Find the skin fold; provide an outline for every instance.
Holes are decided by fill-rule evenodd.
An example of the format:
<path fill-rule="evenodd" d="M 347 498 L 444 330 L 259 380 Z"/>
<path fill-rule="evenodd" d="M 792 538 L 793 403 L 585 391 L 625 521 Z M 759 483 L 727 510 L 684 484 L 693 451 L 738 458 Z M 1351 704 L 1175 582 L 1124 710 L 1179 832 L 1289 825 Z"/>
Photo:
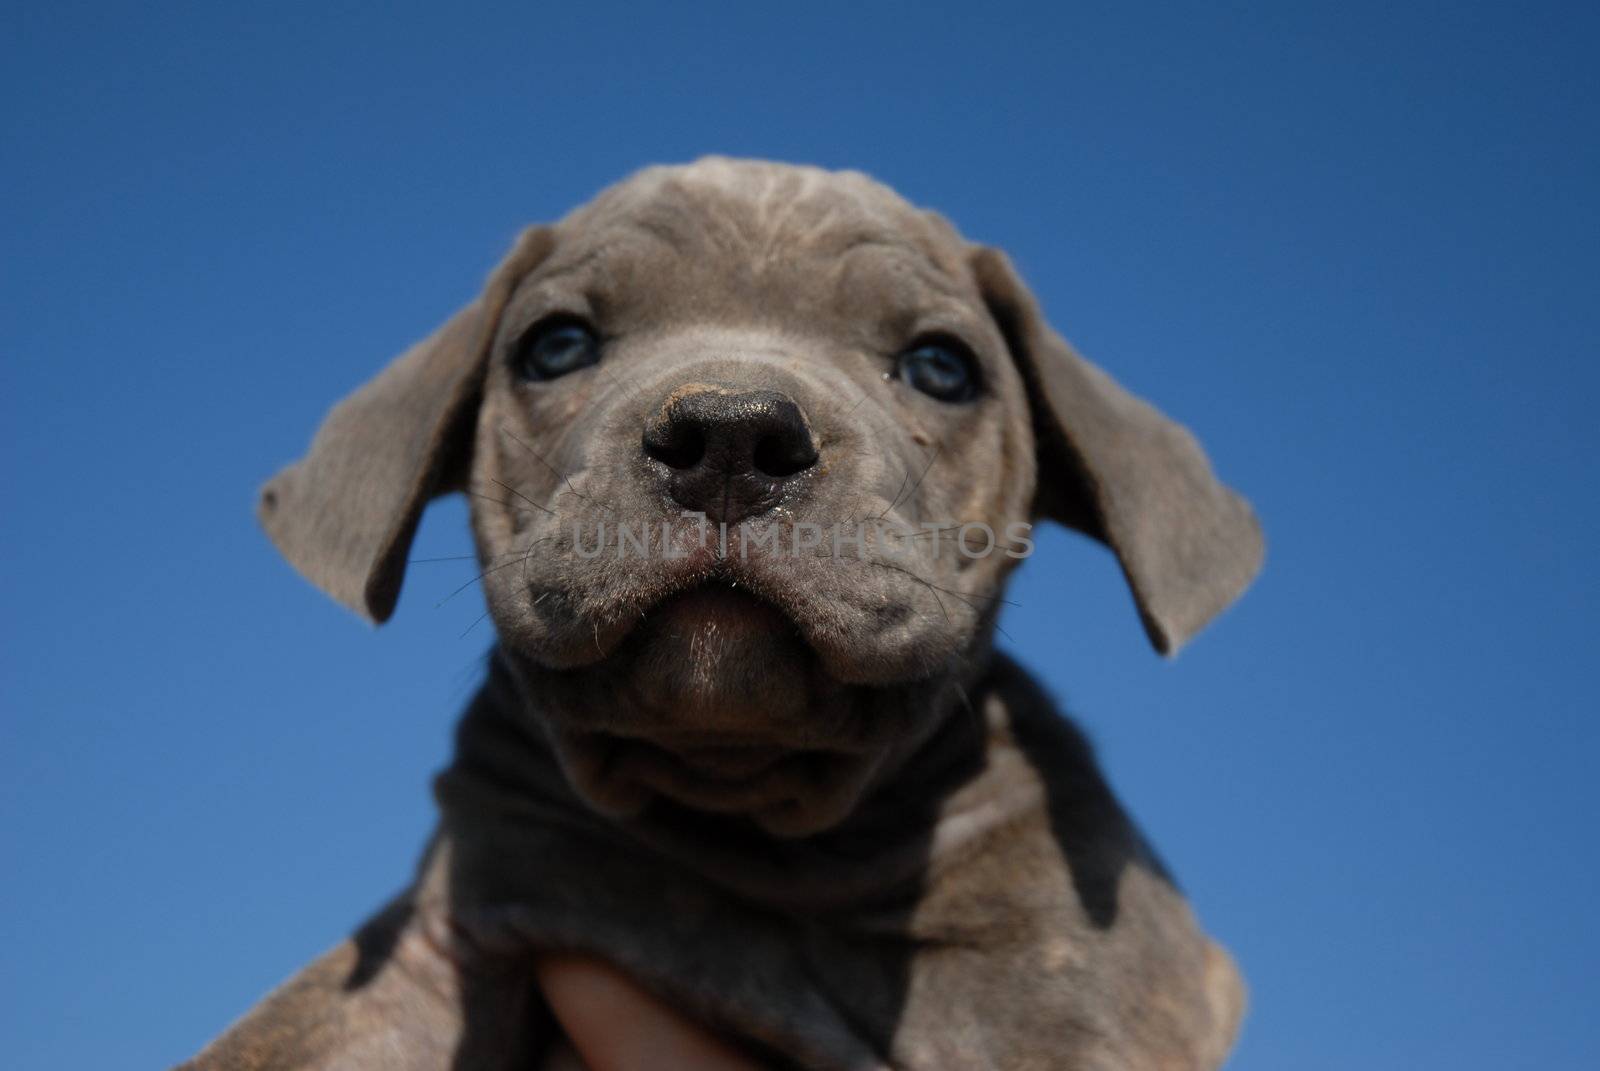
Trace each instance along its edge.
<path fill-rule="evenodd" d="M 514 1068 L 573 1061 L 561 1024 L 596 1067 L 610 1059 L 574 1028 L 595 1000 L 563 1000 L 560 965 L 607 963 L 703 1030 L 696 1065 L 811 1068 L 1217 1068 L 1226 1056 L 1244 1006 L 1242 984 L 1105 784 L 1087 744 L 1023 670 L 991 647 L 1013 553 L 963 554 L 972 525 L 1000 534 L 1055 519 L 1104 542 L 1116 554 L 1155 646 L 1170 652 L 1242 591 L 1260 563 L 1260 534 L 1247 505 L 1216 480 L 1193 437 L 1080 358 L 1052 331 L 1006 261 L 862 175 L 711 158 L 638 174 L 556 224 L 527 231 L 476 301 L 333 411 L 306 455 L 263 491 L 262 523 L 293 564 L 332 596 L 377 621 L 392 610 L 419 512 L 433 495 L 465 490 L 497 644 L 436 791 L 441 823 L 410 887 L 350 939 L 280 988 L 186 1066 L 194 1068 Z M 897 356 L 931 339 L 966 354 L 976 390 L 953 401 L 914 388 Z M 579 324 L 595 338 L 597 360 L 548 379 L 526 374 L 528 345 L 554 324 Z M 805 527 L 866 532 L 846 549 L 794 540 Z M 656 553 L 629 553 L 622 524 L 651 532 Z M 875 525 L 923 531 L 896 544 Z"/>

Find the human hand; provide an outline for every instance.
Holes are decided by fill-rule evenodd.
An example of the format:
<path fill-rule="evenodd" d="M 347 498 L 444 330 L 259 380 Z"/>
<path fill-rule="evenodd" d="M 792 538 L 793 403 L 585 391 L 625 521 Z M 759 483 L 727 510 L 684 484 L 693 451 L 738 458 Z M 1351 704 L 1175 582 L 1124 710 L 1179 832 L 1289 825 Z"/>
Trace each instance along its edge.
<path fill-rule="evenodd" d="M 566 1038 L 546 1059 L 546 1071 L 762 1071 L 758 1066 L 727 1043 L 657 999 L 620 970 L 592 956 L 573 953 L 552 953 L 539 957 L 535 972 L 545 998 Z"/>

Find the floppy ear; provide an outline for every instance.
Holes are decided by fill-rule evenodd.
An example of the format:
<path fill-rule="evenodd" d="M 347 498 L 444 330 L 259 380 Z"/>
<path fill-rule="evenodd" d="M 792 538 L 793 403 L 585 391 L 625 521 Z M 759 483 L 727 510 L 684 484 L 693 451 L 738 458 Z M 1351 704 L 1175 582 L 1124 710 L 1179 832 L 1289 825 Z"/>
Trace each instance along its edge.
<path fill-rule="evenodd" d="M 1154 647 L 1171 655 L 1244 591 L 1260 568 L 1264 547 L 1259 525 L 1248 502 L 1218 481 L 1193 434 L 1117 384 L 1105 372 L 1081 358 L 1043 319 L 1036 302 L 1001 251 L 981 247 L 972 254 L 975 277 L 1026 381 L 1038 440 L 1040 471 L 1036 512 L 1100 539 L 1116 553 Z"/>
<path fill-rule="evenodd" d="M 300 573 L 337 601 L 374 622 L 386 621 L 395 607 L 403 577 L 405 560 L 423 509 L 430 497 L 463 487 L 488 350 L 506 301 L 517 282 L 543 258 L 552 243 L 548 229 L 532 228 L 521 236 L 512 252 L 492 274 L 483 294 L 334 408 L 318 430 L 305 457 L 274 476 L 261 492 L 257 515 L 276 546 Z"/>

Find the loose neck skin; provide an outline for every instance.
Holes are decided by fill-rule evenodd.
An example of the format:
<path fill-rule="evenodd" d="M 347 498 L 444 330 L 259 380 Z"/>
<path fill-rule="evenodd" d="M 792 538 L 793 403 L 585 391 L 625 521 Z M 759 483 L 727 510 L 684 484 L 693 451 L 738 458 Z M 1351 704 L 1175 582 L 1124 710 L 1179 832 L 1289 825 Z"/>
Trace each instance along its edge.
<path fill-rule="evenodd" d="M 463 828 L 510 813 L 551 821 L 632 851 L 642 844 L 751 901 L 782 910 L 818 911 L 910 898 L 917 894 L 951 797 L 983 772 L 988 727 L 983 716 L 995 696 L 993 658 L 987 648 L 962 676 L 939 685 L 919 685 L 896 703 L 923 703 L 922 733 L 878 764 L 869 787 L 844 819 L 815 835 L 776 837 L 745 816 L 706 814 L 658 798 L 634 815 L 620 818 L 601 813 L 573 787 L 555 753 L 537 679 L 528 680 L 505 651 L 491 654 L 489 677 L 459 726 L 455 762 L 439 779 L 438 794 L 447 825 Z M 510 837 L 517 827 L 500 824 Z"/>

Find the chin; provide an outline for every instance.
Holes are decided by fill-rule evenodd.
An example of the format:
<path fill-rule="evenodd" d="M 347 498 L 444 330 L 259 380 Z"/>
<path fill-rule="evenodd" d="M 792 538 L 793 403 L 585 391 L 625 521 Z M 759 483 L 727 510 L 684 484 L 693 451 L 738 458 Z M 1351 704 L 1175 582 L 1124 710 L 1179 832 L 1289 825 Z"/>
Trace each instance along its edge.
<path fill-rule="evenodd" d="M 632 705 L 644 709 L 654 726 L 670 734 L 681 726 L 690 736 L 721 732 L 732 738 L 762 738 L 775 745 L 798 742 L 792 737 L 806 733 L 808 702 L 823 676 L 817 660 L 791 620 L 781 610 L 746 591 L 724 583 L 707 583 L 670 597 L 649 612 L 621 653 L 616 668 L 628 682 Z"/>
<path fill-rule="evenodd" d="M 641 820 L 658 800 L 691 812 L 748 818 L 772 836 L 801 837 L 836 825 L 848 814 L 904 736 L 900 719 L 884 718 L 885 690 L 843 684 L 830 675 L 791 618 L 776 606 L 737 586 L 716 580 L 663 598 L 603 659 L 576 669 L 555 669 L 508 651 L 527 681 L 567 779 L 592 807 L 618 820 Z"/>

